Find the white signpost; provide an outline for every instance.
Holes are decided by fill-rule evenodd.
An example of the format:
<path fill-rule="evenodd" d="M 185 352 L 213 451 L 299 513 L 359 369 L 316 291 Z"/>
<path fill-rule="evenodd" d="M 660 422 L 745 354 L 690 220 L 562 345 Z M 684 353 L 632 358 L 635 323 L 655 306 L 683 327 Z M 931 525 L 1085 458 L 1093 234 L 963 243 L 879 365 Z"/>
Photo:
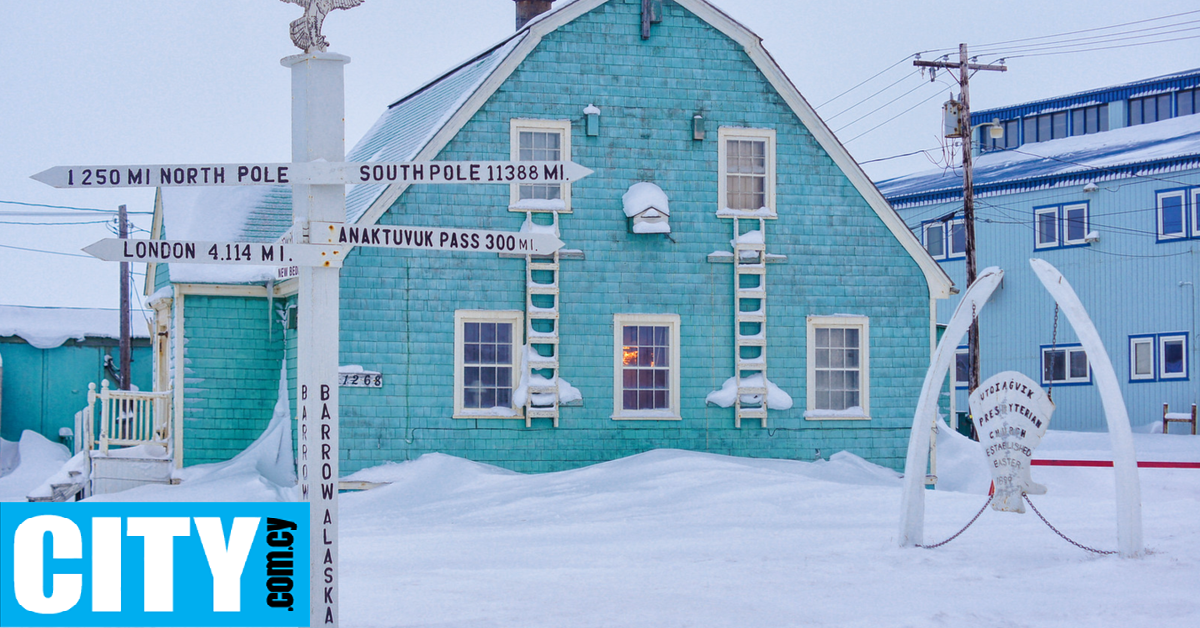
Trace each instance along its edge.
<path fill-rule="evenodd" d="M 567 183 L 586 177 L 594 171 L 573 162 L 512 161 L 344 162 L 332 162 L 200 164 L 97 166 L 56 166 L 36 174 L 32 178 L 56 188 L 92 189 L 138 187 L 172 187 L 295 184 L 312 185 L 387 184 L 554 183 Z"/>
<path fill-rule="evenodd" d="M 346 382 L 339 378 L 339 270 L 349 246 L 376 246 L 443 251 L 462 251 L 549 255 L 564 245 L 553 234 L 417 227 L 345 225 L 345 184 L 469 184 L 568 183 L 588 176 L 593 171 L 572 162 L 465 161 L 461 162 L 344 162 L 344 66 L 350 58 L 327 52 L 320 24 L 330 7 L 317 0 L 290 0 L 317 12 L 292 23 L 292 40 L 306 52 L 280 60 L 292 70 L 292 162 L 119 166 L 57 166 L 31 177 L 53 187 L 79 189 L 130 187 L 293 185 L 293 224 L 310 226 L 306 242 L 298 228 L 276 243 L 265 243 L 103 239 L 85 248 L 85 252 L 107 261 L 278 265 L 278 279 L 299 278 L 297 352 L 298 469 L 301 497 L 310 503 L 310 627 L 338 625 L 338 388 Z M 374 374 L 361 385 L 381 387 L 382 377 Z M 332 8 L 350 8 L 362 1 L 345 0 Z"/>

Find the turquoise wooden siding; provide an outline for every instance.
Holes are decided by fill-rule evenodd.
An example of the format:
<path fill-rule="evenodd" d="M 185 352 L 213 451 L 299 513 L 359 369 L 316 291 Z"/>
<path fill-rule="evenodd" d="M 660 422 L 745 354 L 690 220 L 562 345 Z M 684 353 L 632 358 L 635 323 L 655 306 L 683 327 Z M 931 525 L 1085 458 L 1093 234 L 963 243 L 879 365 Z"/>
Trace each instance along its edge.
<path fill-rule="evenodd" d="M 12 441 L 18 441 L 23 430 L 32 430 L 55 442 L 59 442 L 58 431 L 63 427 L 74 428 L 74 414 L 86 407 L 88 383 L 95 383 L 99 388 L 101 380 L 110 379 L 104 368 L 104 357 L 109 354 L 119 365 L 120 355 L 116 340 L 89 339 L 82 342 L 72 340 L 52 349 L 38 349 L 16 338 L 0 338 L 0 357 L 3 363 L 3 406 L 0 410 L 0 437 Z M 152 352 L 145 339 L 136 339 L 132 351 L 132 382 L 142 390 L 151 390 Z"/>
<path fill-rule="evenodd" d="M 1200 401 L 1200 349 L 1196 334 L 1199 298 L 1195 287 L 1200 281 L 1200 240 L 1156 241 L 1156 191 L 1200 184 L 1200 170 L 1189 169 L 1143 177 L 1100 181 L 1098 192 L 1086 193 L 1079 184 L 1029 192 L 985 196 L 977 200 L 977 267 L 1000 266 L 1006 273 L 1003 284 L 981 314 L 981 361 L 983 378 L 1003 370 L 1018 370 L 1040 382 L 1041 347 L 1054 341 L 1054 301 L 1034 275 L 1027 260 L 1041 257 L 1058 268 L 1075 290 L 1099 331 L 1120 383 L 1131 422 L 1136 429 L 1162 420 L 1162 403 L 1170 403 L 1173 411 Z M 1129 336 L 1172 332 L 1189 333 L 1189 380 L 1130 383 Z M 1088 202 L 1090 229 L 1099 233 L 1098 243 L 1054 249 L 1035 249 L 1033 207 Z M 1057 385 L 1051 391 L 1057 407 L 1051 423 L 1051 429 L 1107 431 L 1099 393 L 1095 385 Z M 907 223 L 919 234 L 920 223 L 961 209 L 961 201 L 908 207 L 900 210 Z M 942 262 L 943 267 L 958 286 L 965 287 L 965 260 Z M 1073 329 L 1060 312 L 1057 344 L 1079 344 Z M 938 321 L 946 322 L 957 305 L 958 296 L 939 303 Z M 966 391 L 959 391 L 958 409 L 966 411 Z"/>
<path fill-rule="evenodd" d="M 555 471 L 667 446 L 735 455 L 809 459 L 844 449 L 898 469 L 903 463 L 912 413 L 929 355 L 929 296 L 919 268 L 736 43 L 673 3 L 664 3 L 664 19 L 647 42 L 640 39 L 640 3 L 609 2 L 547 36 L 449 144 L 437 159 L 508 159 L 511 118 L 571 119 L 571 158 L 597 172 L 572 187 L 572 213 L 561 217 L 562 240 L 587 258 L 561 263 L 560 375 L 582 391 L 583 406 L 562 408 L 559 429 L 540 419 L 527 429 L 521 420 L 452 420 L 454 312 L 460 309 L 524 310 L 524 261 L 477 254 L 355 248 L 342 271 L 341 361 L 384 373 L 383 389 L 341 388 L 341 451 L 343 472 L 438 451 L 523 471 Z M 768 267 L 769 378 L 796 400 L 792 411 L 771 411 L 768 430 L 754 421 L 734 430 L 733 410 L 706 406 L 703 398 L 733 374 L 732 267 L 706 262 L 708 252 L 730 250 L 731 220 L 717 218 L 717 130 L 719 126 L 769 128 L 777 130 L 777 220 L 767 221 L 768 252 L 787 255 L 788 262 Z M 612 421 L 614 313 L 673 313 L 681 316 L 682 421 Z M 841 313 L 870 316 L 871 422 L 805 421 L 806 316 Z M 401 197 L 379 223 L 518 230 L 525 214 L 507 211 L 509 188 L 502 186 L 413 186 Z M 627 234 L 620 197 L 634 182 L 655 181 L 671 198 L 671 237 Z M 602 109 L 599 137 L 585 136 L 582 109 L 590 103 Z M 691 120 L 696 111 L 706 116 L 708 133 L 704 141 L 691 140 Z"/>
<path fill-rule="evenodd" d="M 269 422 L 277 398 L 280 367 L 283 356 L 283 339 L 279 325 L 268 319 L 267 300 L 260 298 L 222 297 L 187 295 L 184 299 L 185 330 L 184 367 L 184 462 L 188 465 L 226 460 L 244 449 L 260 435 Z"/>

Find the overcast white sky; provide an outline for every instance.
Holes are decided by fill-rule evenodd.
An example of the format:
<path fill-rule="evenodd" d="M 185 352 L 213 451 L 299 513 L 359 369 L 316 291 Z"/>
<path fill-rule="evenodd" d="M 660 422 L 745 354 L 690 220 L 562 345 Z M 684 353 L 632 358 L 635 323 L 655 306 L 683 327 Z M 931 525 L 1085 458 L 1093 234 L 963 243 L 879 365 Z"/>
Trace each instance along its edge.
<path fill-rule="evenodd" d="M 0 305 L 115 307 L 117 303 L 117 265 L 92 259 L 4 248 L 15 247 L 81 255 L 78 249 L 109 234 L 104 225 L 15 225 L 10 223 L 103 221 L 109 214 L 73 211 L 69 217 L 32 215 L 65 211 L 17 205 L 11 201 L 111 210 L 126 203 L 138 227 L 149 228 L 153 189 L 93 191 L 55 190 L 27 177 L 54 165 L 287 161 L 290 155 L 289 73 L 278 60 L 294 53 L 287 26 L 302 9 L 277 0 L 207 0 L 203 2 L 44 0 L 21 2 L 6 0 L 0 6 L 7 27 L 0 51 L 0 270 Z M 956 48 L 961 41 L 973 46 L 1115 25 L 1197 10 L 1195 0 L 1016 0 L 1001 2 L 846 0 L 827 2 L 792 0 L 712 0 L 715 4 L 759 34 L 774 58 L 860 162 L 939 146 L 940 104 L 951 87 L 918 79 L 906 57 L 918 51 Z M 332 50 L 353 58 L 346 70 L 347 149 L 354 144 L 392 101 L 511 33 L 515 14 L 513 0 L 367 0 L 360 8 L 331 13 L 323 28 Z M 1198 22 L 1152 32 L 1172 42 L 1061 55 L 1017 56 L 1009 43 L 1008 73 L 980 73 L 971 83 L 972 106 L 979 110 L 1200 67 L 1200 44 Z M 870 175 L 883 178 L 934 167 L 923 155 L 867 164 Z M 822 104 L 894 64 L 885 74 L 826 106 Z M 1200 12 L 1168 20 L 1177 23 L 1200 20 Z M 881 90 L 877 97 L 846 113 L 837 114 Z M 1163 25 L 1162 21 L 1123 27 L 1124 31 Z M 1130 39 L 1105 46 L 1146 41 Z"/>

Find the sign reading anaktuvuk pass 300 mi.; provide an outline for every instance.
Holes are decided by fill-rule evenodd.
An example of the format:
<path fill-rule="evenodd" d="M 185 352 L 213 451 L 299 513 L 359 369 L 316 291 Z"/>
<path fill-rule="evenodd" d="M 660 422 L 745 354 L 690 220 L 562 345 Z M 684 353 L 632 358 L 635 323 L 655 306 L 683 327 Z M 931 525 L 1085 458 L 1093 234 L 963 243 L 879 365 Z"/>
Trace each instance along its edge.
<path fill-rule="evenodd" d="M 55 166 L 31 177 L 56 188 L 82 188 L 210 186 L 294 184 L 331 185 L 338 184 L 474 184 L 497 183 L 567 183 L 586 177 L 594 171 L 569 161 L 551 161 L 359 162 L 334 163 L 317 161 L 304 163 L 256 163 L 106 166 Z"/>

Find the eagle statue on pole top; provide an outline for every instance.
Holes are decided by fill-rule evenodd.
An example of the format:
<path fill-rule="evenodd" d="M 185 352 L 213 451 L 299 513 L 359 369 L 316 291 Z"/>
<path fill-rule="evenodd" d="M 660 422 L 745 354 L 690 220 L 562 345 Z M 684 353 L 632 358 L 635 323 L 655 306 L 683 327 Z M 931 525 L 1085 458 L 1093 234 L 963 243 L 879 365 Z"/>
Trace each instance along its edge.
<path fill-rule="evenodd" d="M 301 6 L 305 9 L 304 15 L 290 24 L 291 39 L 296 46 L 307 53 L 316 51 L 325 52 L 328 47 L 328 42 L 321 32 L 322 23 L 328 13 L 335 9 L 349 9 L 360 5 L 365 0 L 281 0 Z"/>

